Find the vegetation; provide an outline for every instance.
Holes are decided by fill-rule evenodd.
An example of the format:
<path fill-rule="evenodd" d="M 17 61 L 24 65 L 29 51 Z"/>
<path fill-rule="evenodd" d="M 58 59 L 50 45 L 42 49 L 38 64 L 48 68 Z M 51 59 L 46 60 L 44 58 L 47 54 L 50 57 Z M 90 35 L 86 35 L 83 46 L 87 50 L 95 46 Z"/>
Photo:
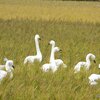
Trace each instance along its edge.
<path fill-rule="evenodd" d="M 90 74 L 95 73 L 100 73 L 98 69 L 98 65 L 100 62 L 100 33 L 100 16 L 98 12 L 100 11 L 99 3 L 87 2 L 61 2 L 53 1 L 53 4 L 51 1 L 39 2 L 33 1 L 24 3 L 26 2 L 23 0 L 0 0 L 0 29 L 0 64 L 3 64 L 3 58 L 6 57 L 13 60 L 15 65 L 14 76 L 13 80 L 10 80 L 7 78 L 1 83 L 0 88 L 0 100 L 98 100 L 100 96 L 100 83 L 96 86 L 90 86 L 88 78 Z M 56 45 L 60 47 L 63 51 L 61 57 L 62 60 L 67 64 L 68 68 L 64 69 L 63 67 L 59 68 L 57 72 L 53 74 L 52 72 L 47 73 L 43 73 L 40 68 L 45 63 L 49 62 L 50 50 L 50 46 L 48 46 L 48 42 L 52 39 L 56 40 Z M 38 63 L 25 65 L 23 63 L 25 56 L 36 54 L 34 40 L 34 36 L 37 32 L 40 35 L 42 40 L 40 44 L 41 50 L 43 54 L 43 60 L 41 64 Z M 82 69 L 80 73 L 74 74 L 73 68 L 77 62 L 81 61 L 85 61 L 85 56 L 90 52 L 96 55 L 96 64 L 92 63 L 92 65 L 89 71 Z M 59 58 L 59 53 L 57 53 L 55 58 Z"/>
<path fill-rule="evenodd" d="M 79 21 L 88 22 L 94 22 L 92 23 L 100 22 L 100 12 L 99 14 L 100 10 L 100 2 L 74 2 L 68 1 L 70 2 L 54 1 L 34 1 L 34 0 L 30 2 L 29 3 L 28 0 L 26 0 L 28 2 L 24 2 L 26 1 L 24 0 L 3 0 L 5 1 L 0 0 L 0 18 L 7 19 L 15 18 L 20 19 L 20 18 L 25 19 L 37 20 L 41 19 L 49 21 L 47 20 L 57 20 L 68 21 L 75 22 Z"/>
<path fill-rule="evenodd" d="M 92 73 L 99 73 L 98 66 L 98 64 L 100 60 L 99 54 L 100 54 L 99 46 L 100 36 L 99 31 L 100 33 L 100 24 L 94 24 L 84 23 L 84 24 L 79 22 L 75 23 L 67 22 L 46 21 L 38 20 L 40 21 L 24 20 L 2 20 L 1 18 L 0 23 L 0 53 L 1 57 L 0 58 L 0 62 L 3 63 L 3 60 L 4 56 L 8 57 L 9 59 L 13 59 L 15 64 L 14 79 L 12 80 L 7 80 L 9 79 L 4 80 L 2 84 L 0 86 L 0 98 L 3 100 L 34 100 L 32 99 L 39 100 L 55 100 L 55 99 L 59 100 L 63 99 L 64 100 L 68 99 L 69 100 L 82 100 L 86 99 L 91 100 L 96 100 L 99 93 L 100 92 L 99 85 L 93 87 L 89 85 L 88 81 L 88 76 Z M 48 45 L 48 41 L 52 39 L 56 40 L 57 47 L 58 46 L 63 50 L 62 57 L 64 61 L 68 66 L 68 68 L 64 69 L 65 68 L 61 68 L 54 74 L 51 72 L 47 73 L 43 73 L 40 68 L 41 68 L 42 64 L 43 64 L 49 61 L 50 49 Z M 36 54 L 35 53 L 34 34 L 39 33 L 42 39 L 40 44 L 44 59 L 42 63 L 41 64 L 29 65 L 23 65 L 24 58 L 28 55 Z M 91 52 L 96 55 L 96 58 L 97 64 L 93 63 L 90 70 L 85 72 L 84 68 L 80 73 L 75 75 L 73 71 L 74 66 L 77 62 L 81 60 L 85 60 L 85 56 L 90 52 Z M 57 58 L 59 55 L 59 53 L 57 53 Z"/>

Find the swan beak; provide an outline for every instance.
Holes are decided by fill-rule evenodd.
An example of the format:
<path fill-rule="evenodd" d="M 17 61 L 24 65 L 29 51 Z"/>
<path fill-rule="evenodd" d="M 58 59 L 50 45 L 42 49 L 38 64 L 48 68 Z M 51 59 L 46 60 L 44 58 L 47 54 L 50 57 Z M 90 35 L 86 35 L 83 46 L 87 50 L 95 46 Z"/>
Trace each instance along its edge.
<path fill-rule="evenodd" d="M 47 44 L 50 45 L 50 43 Z"/>
<path fill-rule="evenodd" d="M 96 63 L 95 59 L 94 62 L 95 63 Z"/>
<path fill-rule="evenodd" d="M 13 68 L 16 68 L 14 67 L 16 66 L 12 65 Z"/>

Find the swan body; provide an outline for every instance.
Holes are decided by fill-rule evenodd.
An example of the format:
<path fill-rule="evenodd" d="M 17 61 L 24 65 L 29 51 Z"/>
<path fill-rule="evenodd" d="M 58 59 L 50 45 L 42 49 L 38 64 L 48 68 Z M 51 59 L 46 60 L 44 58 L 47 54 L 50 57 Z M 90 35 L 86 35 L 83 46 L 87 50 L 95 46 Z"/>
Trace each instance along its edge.
<path fill-rule="evenodd" d="M 11 78 L 12 80 L 13 76 L 14 65 L 12 60 L 6 60 L 6 64 L 4 65 L 5 69 L 5 71 L 0 69 L 0 83 L 9 73 L 10 77 L 10 80 Z"/>
<path fill-rule="evenodd" d="M 99 83 L 95 82 L 100 79 L 100 74 L 91 74 L 89 77 L 89 81 L 90 85 L 95 85 Z"/>
<path fill-rule="evenodd" d="M 35 55 L 37 56 L 29 56 L 25 58 L 24 63 L 25 65 L 28 61 L 28 63 L 34 63 L 36 61 L 41 62 L 42 60 L 40 55 Z"/>
<path fill-rule="evenodd" d="M 50 70 L 51 66 L 52 65 L 48 63 L 43 65 L 42 64 L 42 69 L 44 72 L 48 72 Z"/>
<path fill-rule="evenodd" d="M 34 56 L 27 56 L 24 61 L 24 64 L 29 63 L 34 63 L 36 61 L 41 62 L 42 60 L 42 54 L 40 50 L 39 45 L 40 36 L 37 34 L 35 36 L 35 42 L 37 54 Z"/>
<path fill-rule="evenodd" d="M 65 64 L 64 63 L 61 59 L 55 59 L 55 62 L 58 67 L 63 66 L 65 68 L 68 66 Z"/>
<path fill-rule="evenodd" d="M 51 62 L 53 63 L 48 63 L 43 65 L 42 68 L 42 70 L 45 72 L 49 72 L 47 71 L 52 70 L 54 73 L 57 69 L 57 67 L 55 63 L 56 62 Z"/>
<path fill-rule="evenodd" d="M 89 69 L 91 65 L 91 60 L 95 62 L 93 63 L 97 63 L 95 61 L 95 55 L 94 55 L 91 53 L 89 53 L 86 57 L 86 62 L 80 62 L 74 67 L 75 73 L 79 72 L 81 68 L 81 67 L 85 67 L 87 71 L 88 69 L 89 71 Z"/>
<path fill-rule="evenodd" d="M 0 82 L 7 76 L 7 72 L 3 70 L 0 70 Z"/>

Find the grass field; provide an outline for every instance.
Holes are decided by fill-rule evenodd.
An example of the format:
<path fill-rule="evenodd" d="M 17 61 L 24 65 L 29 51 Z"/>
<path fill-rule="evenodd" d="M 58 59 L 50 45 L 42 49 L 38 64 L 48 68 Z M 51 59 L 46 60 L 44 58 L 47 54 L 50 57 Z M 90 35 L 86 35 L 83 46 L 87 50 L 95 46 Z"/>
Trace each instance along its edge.
<path fill-rule="evenodd" d="M 70 21 L 75 22 L 80 21 L 87 22 L 91 22 L 95 23 L 96 22 L 100 22 L 100 2 L 74 2 L 68 1 L 70 2 L 54 1 L 41 1 L 43 0 L 37 1 L 39 2 L 33 0 L 29 0 L 29 3 L 28 0 L 24 1 L 26 0 L 0 0 L 0 18 L 6 19 L 17 18 L 22 18 L 26 19 L 26 18 L 38 20 L 40 19 L 47 20 L 47 21 L 50 20 L 57 20 Z"/>
<path fill-rule="evenodd" d="M 31 3 L 33 2 L 23 3 L 26 1 L 20 2 L 21 1 L 12 2 L 12 0 L 5 0 L 0 2 L 0 8 L 2 8 L 0 14 L 0 64 L 4 64 L 3 59 L 5 56 L 9 58 L 14 60 L 15 67 L 14 76 L 13 80 L 5 79 L 0 86 L 0 100 L 99 100 L 100 90 L 100 83 L 96 86 L 90 86 L 88 82 L 88 76 L 93 73 L 100 73 L 98 66 L 100 62 L 100 22 L 100 16 L 98 12 L 100 9 L 97 2 L 93 3 L 93 2 L 66 2 L 54 2 L 52 5 L 52 2 L 43 2 L 45 3 L 39 2 Z M 43 73 L 40 68 L 43 64 L 49 61 L 50 49 L 48 43 L 51 39 L 55 40 L 57 45 L 63 50 L 62 57 L 61 57 L 68 66 L 69 67 L 65 69 L 61 68 L 54 74 L 51 72 L 47 73 Z M 43 54 L 43 60 L 41 64 L 37 63 L 33 65 L 23 65 L 24 58 L 28 55 L 31 55 L 37 53 L 35 52 L 34 35 L 38 32 L 42 39 L 40 44 L 41 50 Z M 90 52 L 96 55 L 96 64 L 92 63 L 92 65 L 89 71 L 81 70 L 81 72 L 75 75 L 73 69 L 76 63 L 82 60 L 84 61 L 86 55 Z M 56 57 L 60 56 L 57 52 Z M 59 13 L 61 13 L 60 20 L 59 17 Z M 73 15 L 76 14 L 75 20 Z M 86 16 L 82 16 L 85 12 Z M 80 6 L 83 10 L 81 12 Z M 39 11 L 41 9 L 43 13 Z M 35 7 L 39 10 L 34 9 Z M 66 16 L 69 14 L 71 16 Z M 69 8 L 71 8 L 70 10 L 69 12 Z M 35 16 L 33 13 L 35 12 Z M 83 18 L 81 21 L 81 17 Z M 70 6 L 75 5 L 72 7 Z M 32 13 L 29 12 L 30 10 Z M 42 6 L 37 6 L 40 5 Z M 52 11 L 50 12 L 47 11 Z M 90 15 L 91 12 L 91 17 Z"/>
<path fill-rule="evenodd" d="M 100 39 L 100 33 L 99 35 L 100 29 L 100 24 L 94 24 L 96 25 L 89 24 L 85 24 L 77 22 L 78 23 L 64 22 L 46 21 L 42 21 L 18 20 L 9 20 L 3 21 L 5 20 L 0 20 L 0 51 L 1 58 L 0 56 L 0 62 L 3 63 L 3 60 L 4 56 L 14 60 L 16 68 L 14 72 L 14 79 L 11 81 L 7 79 L 0 86 L 0 98 L 3 100 L 34 100 L 32 99 L 39 100 L 49 100 L 47 99 L 54 100 L 74 100 L 82 100 L 86 99 L 91 100 L 97 99 L 96 96 L 100 93 L 99 84 L 98 85 L 93 87 L 88 85 L 88 76 L 92 73 L 99 73 L 98 66 L 100 59 L 99 55 L 100 53 L 99 43 Z M 66 69 L 60 68 L 55 74 L 49 73 L 43 73 L 40 69 L 41 65 L 49 61 L 50 47 L 47 45 L 50 39 L 54 39 L 57 43 L 57 47 L 58 45 L 63 51 L 62 58 L 64 61 L 68 66 L 68 68 Z M 30 54 L 35 54 L 34 37 L 35 33 L 39 33 L 42 38 L 41 43 L 41 49 L 44 56 L 44 61 L 40 64 L 31 65 L 25 66 L 23 65 L 23 61 L 26 56 Z M 90 70 L 90 71 L 87 72 L 83 70 L 80 74 L 74 75 L 73 70 L 74 65 L 79 61 L 81 60 L 85 60 L 85 56 L 90 52 L 91 52 L 96 55 L 96 59 L 97 63 L 95 66 L 94 62 Z"/>

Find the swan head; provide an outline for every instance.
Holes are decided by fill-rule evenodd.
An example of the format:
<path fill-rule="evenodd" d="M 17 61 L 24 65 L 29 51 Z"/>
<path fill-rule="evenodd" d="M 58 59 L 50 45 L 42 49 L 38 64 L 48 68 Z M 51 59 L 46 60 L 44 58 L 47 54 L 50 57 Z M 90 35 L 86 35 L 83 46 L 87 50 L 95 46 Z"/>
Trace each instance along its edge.
<path fill-rule="evenodd" d="M 53 40 L 52 39 L 49 43 L 49 45 L 55 45 L 55 41 Z"/>
<path fill-rule="evenodd" d="M 12 68 L 15 68 L 12 60 L 8 60 L 6 63 L 6 66 L 8 66 Z"/>
<path fill-rule="evenodd" d="M 35 39 L 37 39 L 41 40 L 40 36 L 37 34 L 35 35 Z"/>
<path fill-rule="evenodd" d="M 90 53 L 86 56 L 86 60 L 90 59 L 91 60 L 95 62 L 93 63 L 96 63 L 95 59 L 96 59 L 95 55 L 91 53 Z"/>
<path fill-rule="evenodd" d="M 54 52 L 61 52 L 62 51 L 59 47 L 55 47 L 54 50 Z"/>

